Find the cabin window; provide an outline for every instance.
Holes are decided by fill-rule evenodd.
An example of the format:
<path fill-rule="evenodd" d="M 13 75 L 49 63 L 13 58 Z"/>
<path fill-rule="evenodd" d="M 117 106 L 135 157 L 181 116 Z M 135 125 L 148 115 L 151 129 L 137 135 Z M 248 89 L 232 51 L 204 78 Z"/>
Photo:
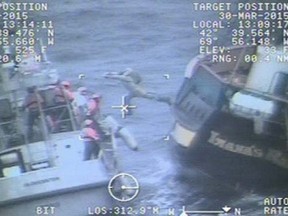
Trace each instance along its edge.
<path fill-rule="evenodd" d="M 183 100 L 189 93 L 193 87 L 193 85 L 191 85 L 190 80 L 191 79 L 185 78 L 184 82 L 183 82 L 181 87 L 180 88 L 176 97 L 176 104 L 180 104 Z"/>
<path fill-rule="evenodd" d="M 13 150 L 3 153 L 0 154 L 0 178 L 3 177 L 8 177 L 17 176 L 26 171 L 21 151 L 19 150 Z"/>
<path fill-rule="evenodd" d="M 276 73 L 273 79 L 272 85 L 271 88 L 272 94 L 280 96 L 288 96 L 288 74 L 283 72 L 280 72 Z"/>
<path fill-rule="evenodd" d="M 195 95 L 211 106 L 218 106 L 219 102 L 221 98 L 223 86 L 221 82 L 211 74 L 204 68 L 203 67 L 199 67 L 199 68 L 190 79 L 186 78 L 177 96 L 176 104 L 178 104 L 184 109 L 185 105 L 188 101 L 192 100 L 196 96 Z"/>

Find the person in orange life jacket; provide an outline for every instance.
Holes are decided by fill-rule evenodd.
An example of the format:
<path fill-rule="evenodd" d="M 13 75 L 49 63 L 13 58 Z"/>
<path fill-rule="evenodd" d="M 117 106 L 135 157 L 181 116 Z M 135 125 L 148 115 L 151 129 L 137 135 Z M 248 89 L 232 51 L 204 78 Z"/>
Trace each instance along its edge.
<path fill-rule="evenodd" d="M 27 135 L 28 141 L 32 141 L 34 135 L 33 128 L 35 121 L 39 116 L 40 114 L 39 110 L 41 106 L 42 106 L 44 101 L 40 94 L 37 93 L 36 88 L 37 87 L 28 87 L 27 90 L 27 94 L 24 100 L 23 107 L 23 108 L 27 109 L 28 113 L 27 120 Z"/>
<path fill-rule="evenodd" d="M 61 84 L 62 88 L 63 86 L 63 91 L 65 94 L 65 95 L 69 102 L 72 102 L 74 99 L 74 95 L 72 90 L 71 83 L 68 81 L 62 81 Z"/>
<path fill-rule="evenodd" d="M 70 117 L 68 108 L 74 99 L 74 98 L 73 94 L 71 90 L 71 86 L 70 82 L 66 81 L 61 81 L 63 82 L 58 82 L 54 90 L 55 113 L 54 118 L 53 118 L 55 122 L 55 131 L 59 130 L 62 123 L 71 128 L 70 122 L 69 121 Z"/>
<path fill-rule="evenodd" d="M 67 103 L 68 102 L 72 102 L 74 99 L 73 92 L 72 94 L 71 88 L 71 84 L 67 81 L 62 81 L 59 85 L 55 87 L 55 103 L 58 105 L 63 105 Z"/>
<path fill-rule="evenodd" d="M 88 110 L 86 114 L 86 119 L 89 119 L 93 121 L 93 126 L 95 130 L 99 132 L 98 133 L 101 139 L 104 137 L 104 134 L 99 123 L 99 119 L 101 118 L 100 107 L 101 100 L 102 96 L 98 94 L 93 94 L 89 100 L 87 106 L 88 104 Z"/>
<path fill-rule="evenodd" d="M 93 155 L 95 159 L 96 158 L 97 158 L 99 154 L 100 148 L 100 143 L 99 145 L 100 139 L 99 133 L 93 128 L 93 121 L 89 119 L 86 119 L 84 122 L 84 127 L 81 132 L 81 136 L 84 141 L 84 157 L 83 159 L 84 161 L 93 159 L 92 158 Z"/>
<path fill-rule="evenodd" d="M 87 115 L 97 119 L 100 115 L 100 107 L 101 95 L 95 94 L 93 94 L 89 100 L 88 103 L 88 110 Z"/>

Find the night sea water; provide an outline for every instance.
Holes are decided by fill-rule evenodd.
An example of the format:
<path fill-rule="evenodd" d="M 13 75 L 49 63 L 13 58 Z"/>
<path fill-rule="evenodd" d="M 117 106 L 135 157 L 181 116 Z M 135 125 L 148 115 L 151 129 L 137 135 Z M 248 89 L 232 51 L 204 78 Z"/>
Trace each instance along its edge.
<path fill-rule="evenodd" d="M 246 190 L 233 185 L 227 185 L 209 175 L 191 164 L 181 162 L 181 156 L 175 157 L 173 141 L 164 139 L 169 133 L 173 125 L 174 120 L 170 108 L 165 104 L 141 98 L 136 98 L 131 102 L 137 106 L 132 115 L 122 120 L 120 110 L 110 108 L 121 103 L 121 96 L 125 95 L 126 91 L 118 81 L 104 79 L 102 75 L 106 72 L 119 71 L 129 67 L 141 74 L 145 87 L 151 91 L 174 97 L 181 85 L 187 63 L 198 54 L 199 38 L 199 32 L 192 28 L 192 21 L 209 17 L 213 20 L 214 13 L 208 11 L 200 13 L 194 13 L 192 3 L 196 0 L 135 0 L 131 1 L 113 0 L 48 0 L 49 11 L 36 16 L 43 16 L 54 22 L 55 34 L 55 45 L 48 48 L 47 56 L 63 77 L 72 82 L 75 88 L 84 85 L 91 91 L 102 95 L 103 100 L 102 113 L 111 114 L 122 124 L 126 126 L 133 133 L 139 144 L 139 151 L 133 152 L 120 142 L 118 148 L 119 163 L 122 171 L 131 174 L 136 177 L 140 185 L 140 193 L 134 200 L 124 205 L 138 208 L 145 206 L 160 206 L 162 215 L 168 215 L 166 209 L 175 208 L 175 215 L 180 215 L 182 206 L 186 206 L 187 210 L 219 210 L 226 205 L 235 208 L 241 208 L 243 215 L 263 215 L 263 199 L 268 196 L 283 196 L 287 190 L 282 188 L 268 190 L 257 192 L 250 188 Z M 225 34 L 219 37 L 219 44 L 225 45 Z M 67 216 L 72 216 L 74 212 L 67 212 Z M 80 74 L 84 74 L 83 78 L 79 79 Z M 169 80 L 164 76 L 169 73 Z M 204 215 L 200 213 L 192 215 Z M 229 178 L 229 172 L 226 177 Z"/>

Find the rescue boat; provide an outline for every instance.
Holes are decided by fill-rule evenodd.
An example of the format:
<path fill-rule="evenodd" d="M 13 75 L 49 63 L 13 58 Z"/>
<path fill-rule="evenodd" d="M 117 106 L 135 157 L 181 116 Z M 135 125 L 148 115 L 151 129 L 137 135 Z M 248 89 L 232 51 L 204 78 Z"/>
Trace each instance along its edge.
<path fill-rule="evenodd" d="M 49 93 L 59 78 L 57 71 L 46 61 L 36 62 L 29 57 L 28 62 L 17 64 L 13 61 L 6 62 L 1 64 L 0 83 L 0 192 L 0 215 L 78 215 L 87 215 L 88 208 L 93 208 L 97 206 L 112 207 L 115 203 L 108 191 L 108 184 L 111 178 L 119 172 L 115 150 L 116 144 L 115 133 L 119 133 L 119 124 L 110 116 L 102 116 L 98 121 L 103 137 L 101 141 L 101 153 L 97 158 L 83 162 L 83 141 L 80 135 L 80 125 L 68 101 L 63 109 L 58 109 L 54 106 L 49 106 L 52 101 Z M 38 93 L 43 97 L 45 106 L 38 106 L 39 116 L 34 125 L 33 130 L 35 135 L 32 141 L 27 138 L 25 119 L 27 114 L 21 107 L 26 89 L 31 87 L 36 88 Z M 56 109 L 64 111 L 66 118 L 54 119 L 58 126 L 56 131 L 52 126 L 50 112 Z M 4 48 L 3 55 L 11 56 L 8 46 Z M 137 141 L 133 140 L 134 149 Z M 59 112 L 56 116 L 62 116 Z"/>
<path fill-rule="evenodd" d="M 173 109 L 173 113 L 175 117 L 175 123 L 171 135 L 181 148 L 177 148 L 181 153 L 185 161 L 205 169 L 209 173 L 232 183 L 236 182 L 250 185 L 255 184 L 271 185 L 272 181 L 278 184 L 287 182 L 288 176 L 288 111 L 287 107 L 288 99 L 288 64 L 284 47 L 242 46 L 240 47 L 226 48 L 223 53 L 197 56 L 191 60 L 186 69 L 184 81 L 178 92 Z M 226 60 L 220 60 L 219 56 Z"/>

